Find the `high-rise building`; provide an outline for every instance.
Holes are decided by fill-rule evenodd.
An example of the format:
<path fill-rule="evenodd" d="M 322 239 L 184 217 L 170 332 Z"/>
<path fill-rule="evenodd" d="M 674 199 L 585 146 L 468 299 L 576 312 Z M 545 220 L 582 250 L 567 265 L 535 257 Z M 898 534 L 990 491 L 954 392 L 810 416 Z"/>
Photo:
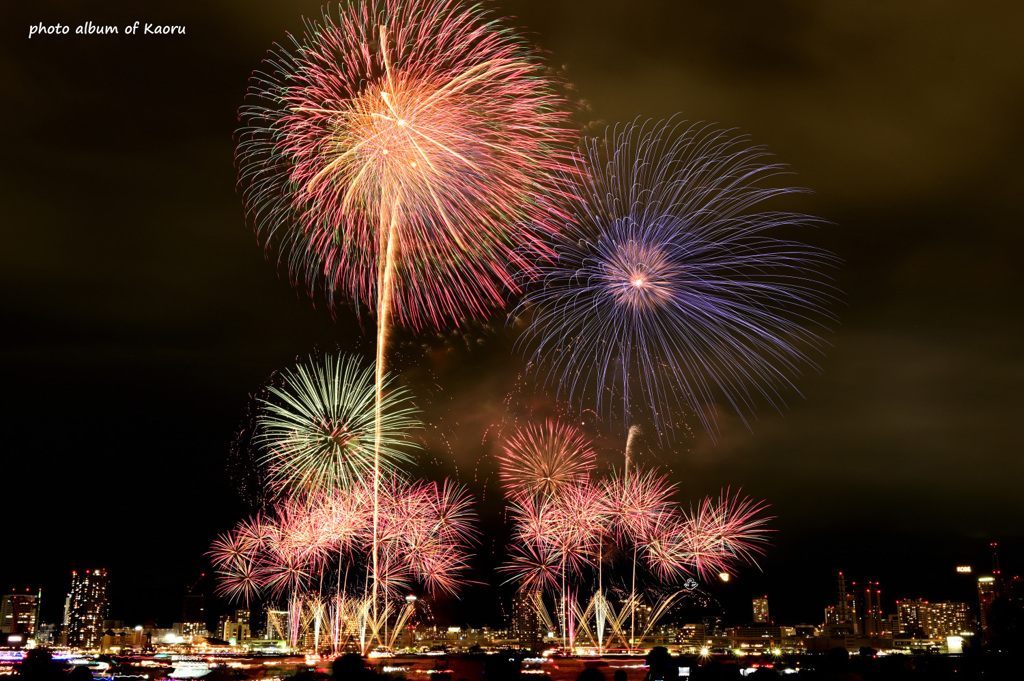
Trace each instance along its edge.
<path fill-rule="evenodd" d="M 984 576 L 979 578 L 977 584 L 979 603 L 979 617 L 982 633 L 986 640 L 990 640 L 990 632 L 989 621 L 997 595 L 996 586 L 996 576 Z"/>
<path fill-rule="evenodd" d="M 763 598 L 754 598 L 752 602 L 753 610 L 753 622 L 760 624 L 768 624 L 770 621 L 768 599 L 766 595 Z"/>
<path fill-rule="evenodd" d="M 37 629 L 36 640 L 38 645 L 44 647 L 51 647 L 60 644 L 60 637 L 61 625 L 52 623 L 40 623 Z"/>
<path fill-rule="evenodd" d="M 190 592 L 184 598 L 183 605 L 182 636 L 187 640 L 191 641 L 208 635 L 205 614 L 205 600 L 203 594 L 194 594 Z"/>
<path fill-rule="evenodd" d="M 511 634 L 513 638 L 517 639 L 521 648 L 531 650 L 538 649 L 543 636 L 542 627 L 542 618 L 540 612 L 540 593 L 535 591 L 523 591 L 517 593 L 513 599 L 512 608 L 512 621 Z"/>
<path fill-rule="evenodd" d="M 837 582 L 837 603 L 835 617 L 838 623 L 843 624 L 854 621 L 850 610 L 850 596 L 847 591 L 845 576 L 842 572 L 839 572 Z"/>
<path fill-rule="evenodd" d="M 24 593 L 14 592 L 4 595 L 0 601 L 0 633 L 25 635 L 26 640 L 33 638 L 36 634 L 38 624 L 39 608 L 41 597 L 41 591 L 33 593 L 26 589 Z"/>
<path fill-rule="evenodd" d="M 880 600 L 880 591 L 878 582 L 868 582 L 860 585 L 853 583 L 853 604 L 852 611 L 855 617 L 855 633 L 860 636 L 878 636 L 883 634 L 882 615 Z"/>
<path fill-rule="evenodd" d="M 87 649 L 99 647 L 104 632 L 102 626 L 106 611 L 106 593 L 108 581 L 106 570 L 98 569 L 72 573 L 72 581 L 67 606 L 67 629 L 66 640 L 68 646 Z"/>
<path fill-rule="evenodd" d="M 222 615 L 220 618 L 220 625 L 218 629 L 219 638 L 225 641 L 230 641 L 234 639 L 236 643 L 241 640 L 251 638 L 251 634 L 249 622 L 250 616 L 250 611 L 243 609 L 239 609 L 232 614 Z"/>
<path fill-rule="evenodd" d="M 71 594 L 69 592 L 65 597 L 62 619 L 57 640 L 58 644 L 63 647 L 68 645 L 69 630 L 70 622 Z"/>
<path fill-rule="evenodd" d="M 837 580 L 836 604 L 825 609 L 825 622 L 826 630 L 829 636 L 855 635 L 857 627 L 856 604 L 854 599 L 847 590 L 847 585 L 844 573 L 838 572 Z"/>
<path fill-rule="evenodd" d="M 944 639 L 949 636 L 958 636 L 962 633 L 974 631 L 967 603 L 952 602 L 932 603 L 919 600 L 897 601 L 900 627 L 904 634 L 921 633 L 929 638 Z"/>
<path fill-rule="evenodd" d="M 264 636 L 268 640 L 289 640 L 290 622 L 289 612 L 286 610 L 278 610 L 268 609 L 267 614 L 266 627 Z"/>

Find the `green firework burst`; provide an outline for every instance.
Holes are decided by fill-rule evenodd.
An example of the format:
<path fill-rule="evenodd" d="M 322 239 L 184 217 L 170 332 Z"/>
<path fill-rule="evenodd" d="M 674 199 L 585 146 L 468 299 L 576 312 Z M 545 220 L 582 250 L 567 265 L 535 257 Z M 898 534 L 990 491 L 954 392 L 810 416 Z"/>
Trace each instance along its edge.
<path fill-rule="evenodd" d="M 367 482 L 374 470 L 375 368 L 353 355 L 327 355 L 321 360 L 310 359 L 282 372 L 278 381 L 268 387 L 268 397 L 260 400 L 256 444 L 262 449 L 258 462 L 266 467 L 269 480 L 280 492 L 308 492 L 344 488 Z M 410 452 L 418 446 L 409 433 L 420 427 L 419 413 L 408 391 L 396 385 L 393 376 L 385 376 L 380 419 L 380 461 L 382 474 L 391 472 L 400 464 L 411 460 Z"/>

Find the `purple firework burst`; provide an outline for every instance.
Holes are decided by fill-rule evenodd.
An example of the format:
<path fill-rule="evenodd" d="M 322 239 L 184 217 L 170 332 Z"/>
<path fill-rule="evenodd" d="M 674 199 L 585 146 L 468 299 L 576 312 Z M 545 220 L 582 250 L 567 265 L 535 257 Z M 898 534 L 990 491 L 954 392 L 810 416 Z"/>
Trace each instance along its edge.
<path fill-rule="evenodd" d="M 815 365 L 809 355 L 820 348 L 822 323 L 830 318 L 826 308 L 835 296 L 823 272 L 835 264 L 835 256 L 815 247 L 771 235 L 779 229 L 819 225 L 819 218 L 763 208 L 770 199 L 805 190 L 767 186 L 765 181 L 784 172 L 784 167 L 768 161 L 769 154 L 743 137 L 706 125 L 687 125 L 671 121 L 627 123 L 608 130 L 604 138 L 588 139 L 576 163 L 583 178 L 581 198 L 566 209 L 571 219 L 552 226 L 554 258 L 541 258 L 543 274 L 516 310 L 529 322 L 523 340 L 532 350 L 533 365 L 568 401 L 583 407 L 585 397 L 596 395 L 596 410 L 608 412 L 617 405 L 628 422 L 636 417 L 631 410 L 643 403 L 661 434 L 679 424 L 679 412 L 694 414 L 713 437 L 718 434 L 714 410 L 727 403 L 745 423 L 761 401 L 780 408 L 783 394 L 806 367 Z"/>

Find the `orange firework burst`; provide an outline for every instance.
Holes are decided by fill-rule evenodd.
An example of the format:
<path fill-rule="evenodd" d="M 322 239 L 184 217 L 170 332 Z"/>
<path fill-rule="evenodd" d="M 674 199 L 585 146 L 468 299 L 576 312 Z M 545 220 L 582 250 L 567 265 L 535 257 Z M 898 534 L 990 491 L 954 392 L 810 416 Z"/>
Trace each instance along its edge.
<path fill-rule="evenodd" d="M 506 443 L 503 455 L 499 458 L 500 476 L 509 497 L 516 497 L 537 494 L 552 496 L 569 487 L 584 482 L 594 467 L 596 456 L 587 438 L 571 425 L 550 420 L 542 426 L 531 424 L 516 432 Z"/>

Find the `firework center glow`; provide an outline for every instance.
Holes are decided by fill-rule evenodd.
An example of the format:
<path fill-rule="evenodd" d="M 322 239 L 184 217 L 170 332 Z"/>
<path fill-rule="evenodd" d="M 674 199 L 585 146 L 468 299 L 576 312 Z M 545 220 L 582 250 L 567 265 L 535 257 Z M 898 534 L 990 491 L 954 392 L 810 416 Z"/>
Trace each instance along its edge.
<path fill-rule="evenodd" d="M 601 278 L 605 280 L 614 294 L 614 299 L 618 305 L 639 312 L 657 308 L 668 304 L 671 298 L 670 292 L 674 283 L 673 268 L 662 251 L 630 239 L 623 242 L 611 244 L 607 254 L 603 256 Z"/>

